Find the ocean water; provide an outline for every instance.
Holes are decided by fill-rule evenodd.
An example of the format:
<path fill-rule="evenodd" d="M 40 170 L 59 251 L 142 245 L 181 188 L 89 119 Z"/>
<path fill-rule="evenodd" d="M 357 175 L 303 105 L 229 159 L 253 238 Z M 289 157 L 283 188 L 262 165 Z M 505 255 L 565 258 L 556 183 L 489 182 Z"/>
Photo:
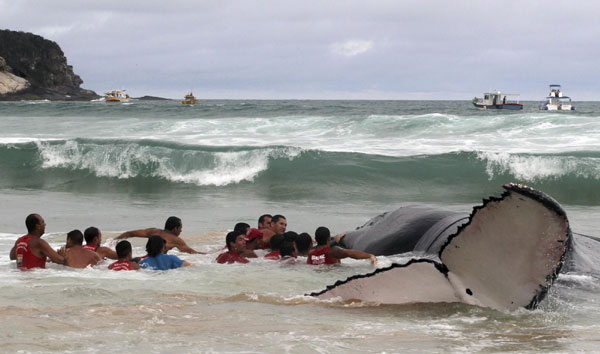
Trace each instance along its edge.
<path fill-rule="evenodd" d="M 524 102 L 525 110 L 514 112 L 477 111 L 468 101 L 206 101 L 187 107 L 176 101 L 134 101 L 124 104 L 107 104 L 103 102 L 0 102 L 0 342 L 4 352 L 253 352 L 441 352 L 595 352 L 600 338 L 600 280 L 590 274 L 561 274 L 538 310 L 506 313 L 462 304 L 422 304 L 395 306 L 342 301 L 322 302 L 303 296 L 349 276 L 374 270 L 367 261 L 344 261 L 341 267 L 315 268 L 303 264 L 285 265 L 258 259 L 247 265 L 221 265 L 214 263 L 228 229 L 241 220 L 254 226 L 260 213 L 284 214 L 290 230 L 313 233 L 317 226 L 327 226 L 335 233 L 351 230 L 377 214 L 408 204 L 421 204 L 468 212 L 486 197 L 499 195 L 505 182 L 525 183 L 549 194 L 565 207 L 573 232 L 600 237 L 600 103 L 579 101 L 575 112 L 539 112 L 536 102 Z M 51 264 L 47 270 L 19 272 L 7 256 L 16 238 L 25 233 L 24 218 L 35 211 L 47 221 L 47 241 L 56 248 L 64 244 L 66 232 L 97 225 L 103 232 L 104 245 L 115 246 L 111 238 L 125 230 L 162 226 L 170 214 L 183 218 L 183 238 L 195 249 L 207 251 L 208 255 L 175 254 L 193 263 L 194 267 L 166 272 L 109 272 L 105 264 L 92 269 L 74 270 Z M 133 240 L 135 255 L 143 254 L 144 241 Z M 404 259 L 381 257 L 379 268 Z"/>

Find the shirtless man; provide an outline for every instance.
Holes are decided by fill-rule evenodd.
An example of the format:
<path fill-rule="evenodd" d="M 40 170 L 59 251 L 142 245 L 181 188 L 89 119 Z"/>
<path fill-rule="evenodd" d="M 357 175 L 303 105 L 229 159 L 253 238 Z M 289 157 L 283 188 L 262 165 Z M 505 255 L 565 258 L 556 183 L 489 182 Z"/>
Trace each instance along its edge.
<path fill-rule="evenodd" d="M 25 223 L 29 234 L 19 237 L 10 252 L 10 260 L 17 260 L 17 268 L 24 270 L 34 268 L 45 268 L 46 261 L 46 257 L 50 258 L 52 262 L 64 264 L 65 260 L 63 256 L 54 251 L 50 245 L 40 237 L 45 233 L 45 228 L 46 224 L 43 218 L 37 214 L 31 214 L 27 216 Z"/>
<path fill-rule="evenodd" d="M 86 243 L 83 247 L 86 249 L 96 252 L 102 259 L 106 258 L 113 259 L 118 259 L 117 253 L 111 249 L 107 247 L 101 246 L 102 236 L 101 232 L 98 228 L 94 227 L 88 227 L 84 232 L 84 236 Z"/>
<path fill-rule="evenodd" d="M 83 234 L 78 230 L 74 230 L 67 233 L 66 247 L 61 249 L 59 252 L 63 254 L 66 260 L 64 265 L 74 268 L 85 268 L 89 265 L 93 266 L 102 260 L 99 255 L 95 252 L 87 249 L 82 246 L 83 242 Z"/>
<path fill-rule="evenodd" d="M 187 245 L 179 236 L 182 231 L 182 224 L 181 219 L 171 215 L 167 220 L 165 224 L 164 230 L 153 228 L 144 229 L 128 231 L 115 238 L 116 240 L 134 237 L 148 238 L 154 235 L 159 235 L 165 240 L 167 249 L 168 250 L 176 248 L 183 252 L 194 254 L 205 254 L 205 253 L 197 251 Z"/>

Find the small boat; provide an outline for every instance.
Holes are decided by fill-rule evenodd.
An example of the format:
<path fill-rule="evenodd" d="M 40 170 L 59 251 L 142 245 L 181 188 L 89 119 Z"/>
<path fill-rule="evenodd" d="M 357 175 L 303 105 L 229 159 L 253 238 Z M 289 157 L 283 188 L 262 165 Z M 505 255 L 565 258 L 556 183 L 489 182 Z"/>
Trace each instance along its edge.
<path fill-rule="evenodd" d="M 550 89 L 550 92 L 545 102 L 542 103 L 539 108 L 542 110 L 575 110 L 575 108 L 572 104 L 570 97 L 564 96 L 561 90 L 561 85 L 551 84 L 553 85 L 549 85 Z"/>
<path fill-rule="evenodd" d="M 504 94 L 499 91 L 489 93 L 484 93 L 484 98 L 479 98 L 475 97 L 472 101 L 475 107 L 483 109 L 504 109 L 519 110 L 523 109 L 523 105 L 519 103 L 520 94 Z M 509 95 L 513 100 L 508 100 Z"/>
<path fill-rule="evenodd" d="M 104 100 L 107 102 L 127 102 L 129 101 L 130 97 L 126 92 L 125 94 L 125 90 L 112 90 L 114 91 L 106 92 L 105 95 Z"/>
<path fill-rule="evenodd" d="M 192 92 L 191 92 L 185 96 L 184 100 L 181 101 L 182 104 L 195 104 L 198 102 L 194 96 Z"/>

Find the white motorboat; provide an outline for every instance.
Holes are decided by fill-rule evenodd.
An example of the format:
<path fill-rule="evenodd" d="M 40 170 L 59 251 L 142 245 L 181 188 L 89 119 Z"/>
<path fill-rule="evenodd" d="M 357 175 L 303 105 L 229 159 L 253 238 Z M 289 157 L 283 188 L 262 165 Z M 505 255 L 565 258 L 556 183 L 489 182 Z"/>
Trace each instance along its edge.
<path fill-rule="evenodd" d="M 550 92 L 545 102 L 540 105 L 540 110 L 575 110 L 575 107 L 572 105 L 571 98 L 567 96 L 563 96 L 561 89 L 561 85 L 552 84 L 550 86 Z"/>

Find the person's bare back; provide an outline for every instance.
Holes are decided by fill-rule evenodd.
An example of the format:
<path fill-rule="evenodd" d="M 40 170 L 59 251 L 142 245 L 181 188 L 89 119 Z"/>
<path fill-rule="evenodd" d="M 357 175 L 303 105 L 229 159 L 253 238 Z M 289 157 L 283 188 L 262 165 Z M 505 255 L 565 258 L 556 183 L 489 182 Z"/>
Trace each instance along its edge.
<path fill-rule="evenodd" d="M 99 255 L 95 252 L 86 249 L 79 245 L 76 245 L 66 249 L 65 257 L 66 259 L 65 265 L 74 268 L 85 268 L 89 265 L 93 266 L 97 264 L 101 259 Z"/>

